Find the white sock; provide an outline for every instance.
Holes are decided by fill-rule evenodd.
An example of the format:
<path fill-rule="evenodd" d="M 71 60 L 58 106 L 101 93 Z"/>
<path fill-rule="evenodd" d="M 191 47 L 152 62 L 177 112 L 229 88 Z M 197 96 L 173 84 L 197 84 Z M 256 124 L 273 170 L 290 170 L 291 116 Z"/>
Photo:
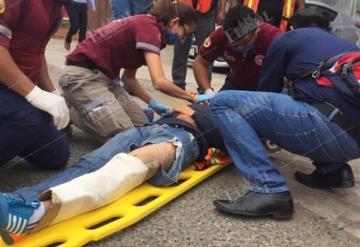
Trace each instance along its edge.
<path fill-rule="evenodd" d="M 35 209 L 34 213 L 31 217 L 28 224 L 29 225 L 38 223 L 43 217 L 45 214 L 45 208 L 43 203 L 41 202 L 40 206 L 38 207 L 40 208 Z"/>

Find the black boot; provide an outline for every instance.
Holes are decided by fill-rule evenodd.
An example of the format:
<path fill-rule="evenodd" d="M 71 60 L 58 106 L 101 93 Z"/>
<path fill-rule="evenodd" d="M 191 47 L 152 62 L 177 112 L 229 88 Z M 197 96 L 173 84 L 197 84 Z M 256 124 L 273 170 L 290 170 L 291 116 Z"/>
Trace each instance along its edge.
<path fill-rule="evenodd" d="M 347 164 L 337 170 L 330 173 L 325 173 L 327 174 L 322 173 L 316 168 L 312 174 L 306 174 L 302 172 L 295 172 L 295 179 L 300 183 L 306 186 L 313 188 L 346 188 L 353 187 L 355 183 L 354 180 L 354 176 L 351 167 Z"/>
<path fill-rule="evenodd" d="M 248 191 L 244 196 L 237 199 L 233 201 L 229 200 L 215 200 L 214 203 L 217 209 L 224 212 L 237 215 L 253 217 L 269 217 L 267 216 L 273 217 L 277 219 L 290 219 L 294 211 L 293 207 L 293 203 L 291 195 L 289 191 L 278 193 L 273 193 L 267 194 L 263 193 L 259 193 Z"/>

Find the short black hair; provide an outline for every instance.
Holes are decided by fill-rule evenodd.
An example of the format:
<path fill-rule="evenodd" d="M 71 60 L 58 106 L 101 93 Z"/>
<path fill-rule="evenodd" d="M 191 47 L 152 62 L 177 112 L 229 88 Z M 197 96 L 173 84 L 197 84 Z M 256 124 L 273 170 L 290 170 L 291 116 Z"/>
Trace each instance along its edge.
<path fill-rule="evenodd" d="M 289 21 L 289 26 L 291 26 L 295 29 L 299 28 L 312 27 L 316 27 L 321 28 L 328 31 L 331 31 L 330 21 L 327 17 L 322 15 L 318 13 L 313 10 L 305 8 L 305 9 L 300 10 L 291 17 Z"/>
<path fill-rule="evenodd" d="M 236 33 L 237 38 L 240 38 L 257 30 L 257 17 L 253 10 L 245 6 L 241 5 L 237 5 L 229 10 L 225 17 L 223 28 L 227 34 L 228 32 L 230 36 L 234 36 L 230 34 L 234 34 Z"/>

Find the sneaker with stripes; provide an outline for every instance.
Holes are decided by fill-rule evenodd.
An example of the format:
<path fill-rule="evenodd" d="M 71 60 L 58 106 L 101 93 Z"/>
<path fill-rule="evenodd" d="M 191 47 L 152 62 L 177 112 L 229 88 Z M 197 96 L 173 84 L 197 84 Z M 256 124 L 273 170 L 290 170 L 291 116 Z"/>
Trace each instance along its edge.
<path fill-rule="evenodd" d="M 20 199 L 4 193 L 0 193 L 0 235 L 3 239 L 5 243 L 10 244 L 14 243 L 11 237 L 12 234 L 19 235 L 25 234 L 35 227 L 38 222 L 31 222 L 31 218 L 34 214 L 35 210 L 41 206 L 41 202 L 37 200 L 31 201 L 25 201 L 24 199 Z"/>

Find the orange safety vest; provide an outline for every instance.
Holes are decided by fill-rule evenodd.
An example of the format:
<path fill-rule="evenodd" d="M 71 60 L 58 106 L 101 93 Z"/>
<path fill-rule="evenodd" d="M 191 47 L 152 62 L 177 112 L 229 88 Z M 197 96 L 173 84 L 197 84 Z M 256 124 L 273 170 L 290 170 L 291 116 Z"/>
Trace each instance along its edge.
<path fill-rule="evenodd" d="M 288 21 L 293 15 L 295 11 L 295 8 L 296 0 L 284 0 L 284 5 L 283 10 L 282 19 L 279 29 L 285 32 L 287 29 Z M 254 10 L 255 13 L 257 13 L 258 8 L 260 0 L 244 0 L 244 5 Z"/>
<path fill-rule="evenodd" d="M 181 0 L 179 1 L 190 5 L 194 7 L 197 12 L 202 13 L 208 13 L 212 6 L 212 0 L 199 0 L 195 1 L 191 0 Z M 197 6 L 193 6 L 196 4 L 197 1 Z"/>

